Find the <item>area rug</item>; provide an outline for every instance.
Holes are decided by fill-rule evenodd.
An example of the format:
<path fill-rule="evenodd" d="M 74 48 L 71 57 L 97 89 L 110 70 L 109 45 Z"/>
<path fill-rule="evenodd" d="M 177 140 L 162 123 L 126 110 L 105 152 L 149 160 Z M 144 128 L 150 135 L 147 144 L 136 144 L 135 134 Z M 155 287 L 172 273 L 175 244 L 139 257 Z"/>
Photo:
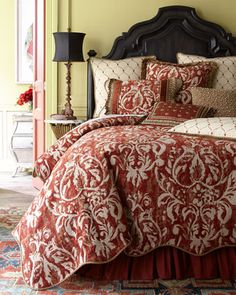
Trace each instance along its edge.
<path fill-rule="evenodd" d="M 82 278 L 75 275 L 58 286 L 45 291 L 35 291 L 26 286 L 21 275 L 20 264 L 20 252 L 19 247 L 11 235 L 11 231 L 19 221 L 23 213 L 22 210 L 13 207 L 6 209 L 0 209 L 0 295 L 55 295 L 73 295 L 77 294 L 88 295 L 92 294 L 101 295 L 126 295 L 130 294 L 141 295 L 152 295 L 156 294 L 165 295 L 236 295 L 236 281 L 223 280 L 219 279 L 213 280 L 197 280 L 193 279 L 181 280 L 173 280 L 127 281 L 96 281 Z"/>
<path fill-rule="evenodd" d="M 26 208 L 19 208 L 15 207 L 3 208 L 0 207 L 0 241 L 13 241 L 14 239 L 11 234 L 11 232 L 19 221 L 22 216 L 26 210 Z"/>

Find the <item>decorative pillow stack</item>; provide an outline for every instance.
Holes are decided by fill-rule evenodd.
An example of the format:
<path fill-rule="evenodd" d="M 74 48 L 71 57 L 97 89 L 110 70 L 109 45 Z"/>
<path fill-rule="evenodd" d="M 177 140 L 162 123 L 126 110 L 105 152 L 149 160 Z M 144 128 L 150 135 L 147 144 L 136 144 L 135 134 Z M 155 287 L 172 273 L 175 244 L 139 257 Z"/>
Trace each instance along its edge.
<path fill-rule="evenodd" d="M 177 91 L 178 91 L 182 84 L 181 80 L 173 79 L 159 81 L 151 80 L 136 80 L 122 81 L 113 79 L 109 80 L 109 91 L 108 98 L 106 106 L 106 114 L 149 114 L 152 110 L 155 103 L 161 101 L 165 101 L 169 99 L 173 99 Z"/>
<path fill-rule="evenodd" d="M 153 109 L 153 110 L 148 116 L 142 123 L 143 124 L 152 124 L 164 126 L 174 126 L 191 119 L 196 118 L 211 116 L 212 109 L 209 107 L 199 106 L 188 104 L 189 105 L 180 104 L 172 102 L 165 102 L 161 101 L 157 103 L 156 103 Z"/>
<path fill-rule="evenodd" d="M 194 62 L 213 62 L 217 64 L 218 68 L 218 69 L 214 77 L 213 76 L 212 87 L 214 88 L 228 90 L 236 89 L 236 56 L 221 57 L 213 58 L 208 58 L 200 56 L 194 55 L 190 55 L 182 53 L 177 53 L 177 59 L 178 63 L 182 64 Z"/>
<path fill-rule="evenodd" d="M 141 78 L 142 66 L 143 59 L 150 58 L 150 57 L 141 56 L 143 57 L 134 57 L 118 60 L 112 60 L 95 58 L 91 58 L 90 62 L 91 62 L 92 71 L 94 80 L 95 98 L 95 106 L 94 117 L 98 117 L 105 114 L 105 107 L 108 95 L 106 84 L 107 79 L 118 79 L 123 81 L 132 80 L 137 80 Z"/>
<path fill-rule="evenodd" d="M 105 114 L 116 114 L 125 115 L 129 114 L 142 115 L 148 115 L 148 118 L 142 123 L 147 124 L 158 124 L 164 126 L 172 126 L 193 118 L 201 117 L 212 116 L 212 110 L 210 106 L 202 107 L 197 103 L 194 105 L 187 105 L 192 103 L 192 94 L 191 89 L 193 86 L 202 87 L 210 87 L 212 82 L 212 78 L 217 68 L 216 64 L 212 62 L 200 62 L 192 64 L 175 64 L 158 61 L 153 58 L 147 57 L 134 57 L 121 60 L 112 60 L 92 58 L 91 63 L 95 87 L 95 108 L 94 117 L 98 117 Z"/>
<path fill-rule="evenodd" d="M 194 86 L 210 87 L 212 82 L 212 78 L 217 68 L 216 64 L 211 62 L 206 62 L 191 64 L 176 64 L 158 61 L 156 60 L 148 59 L 143 62 L 142 78 L 150 80 L 161 80 L 165 79 L 174 78 L 181 79 L 183 82 L 182 87 L 178 93 L 175 99 L 176 102 L 184 104 L 189 104 L 192 102 L 192 98 L 190 88 Z"/>

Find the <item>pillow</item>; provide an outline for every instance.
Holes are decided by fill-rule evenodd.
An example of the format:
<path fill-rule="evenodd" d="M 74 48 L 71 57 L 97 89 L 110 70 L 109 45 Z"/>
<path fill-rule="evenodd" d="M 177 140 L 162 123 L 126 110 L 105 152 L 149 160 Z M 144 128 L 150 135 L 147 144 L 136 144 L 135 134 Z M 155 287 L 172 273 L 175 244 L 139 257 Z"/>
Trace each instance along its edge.
<path fill-rule="evenodd" d="M 170 129 L 168 132 L 172 132 L 188 134 L 195 135 L 203 135 L 223 138 L 225 139 L 229 138 L 230 139 L 236 139 L 236 118 L 234 117 L 218 117 L 214 118 L 204 118 L 192 119 Z"/>
<path fill-rule="evenodd" d="M 215 109 L 215 113 L 214 116 L 217 117 L 236 117 L 236 89 L 234 90 L 226 90 L 214 89 L 197 87 L 193 87 L 191 88 L 192 100 L 193 104 L 211 107 Z"/>
<path fill-rule="evenodd" d="M 123 81 L 112 79 L 110 79 L 108 89 L 109 87 L 108 97 L 106 105 L 106 114 L 148 114 L 152 110 L 154 103 L 159 100 L 163 100 L 165 101 L 174 97 L 175 94 L 181 86 L 182 84 L 181 80 L 172 79 L 160 81 L 150 80 L 135 80 Z"/>
<path fill-rule="evenodd" d="M 190 87 L 194 86 L 211 87 L 212 76 L 217 68 L 215 64 L 210 62 L 205 62 L 192 64 L 188 64 L 182 65 L 164 62 L 148 59 L 143 62 L 142 78 L 160 80 L 171 78 L 175 78 L 182 79 L 183 83 L 182 87 L 176 97 L 175 101 L 180 103 L 187 104 L 191 103 L 192 100 L 190 91 Z"/>
<path fill-rule="evenodd" d="M 118 79 L 123 81 L 130 80 L 136 80 L 141 78 L 142 61 L 147 57 L 141 56 L 143 57 L 135 57 L 118 60 L 112 60 L 95 58 L 91 58 L 90 61 L 94 82 L 95 104 L 95 109 L 93 117 L 98 117 L 105 114 L 105 106 L 107 98 L 108 93 L 105 84 L 106 80 L 111 79 Z"/>
<path fill-rule="evenodd" d="M 226 90 L 236 88 L 236 56 L 221 57 L 213 58 L 208 58 L 200 56 L 194 55 L 190 55 L 182 53 L 177 53 L 177 57 L 178 63 L 186 63 L 195 62 L 208 61 L 212 61 L 216 63 L 218 67 L 216 74 L 213 78 L 212 85 L 213 88 L 222 89 Z"/>
<path fill-rule="evenodd" d="M 205 117 L 209 115 L 212 109 L 208 107 L 198 106 L 189 104 L 187 105 L 180 104 L 172 102 L 165 102 L 161 101 L 156 103 L 153 109 L 153 110 L 148 116 L 142 123 L 143 124 L 155 124 L 165 126 L 174 126 L 192 118 Z"/>

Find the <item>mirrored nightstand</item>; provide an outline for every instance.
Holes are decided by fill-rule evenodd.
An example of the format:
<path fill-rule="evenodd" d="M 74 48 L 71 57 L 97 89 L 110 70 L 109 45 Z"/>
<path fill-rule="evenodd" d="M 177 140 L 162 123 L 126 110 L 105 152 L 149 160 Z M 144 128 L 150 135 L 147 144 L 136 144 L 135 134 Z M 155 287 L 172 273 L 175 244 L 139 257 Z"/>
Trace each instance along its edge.
<path fill-rule="evenodd" d="M 33 130 L 32 113 L 22 113 L 13 116 L 14 127 L 10 142 L 10 149 L 13 156 L 16 162 L 16 167 L 14 172 L 12 176 L 14 176 L 19 172 L 17 171 L 21 168 L 27 169 L 28 168 L 32 168 L 33 160 Z"/>

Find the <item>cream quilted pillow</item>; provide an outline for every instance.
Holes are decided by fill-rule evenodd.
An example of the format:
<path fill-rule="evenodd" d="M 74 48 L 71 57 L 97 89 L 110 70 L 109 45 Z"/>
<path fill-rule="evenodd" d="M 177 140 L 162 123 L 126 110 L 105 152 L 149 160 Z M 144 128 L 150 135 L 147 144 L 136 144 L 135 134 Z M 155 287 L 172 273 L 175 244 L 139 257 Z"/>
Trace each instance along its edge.
<path fill-rule="evenodd" d="M 236 56 L 220 57 L 212 58 L 208 58 L 200 56 L 194 55 L 190 55 L 182 53 L 177 53 L 177 59 L 178 63 L 187 63 L 194 62 L 207 61 L 211 61 L 215 62 L 218 66 L 218 72 L 217 70 L 215 77 L 214 75 L 212 86 L 213 88 L 222 89 L 226 90 L 236 88 Z"/>
<path fill-rule="evenodd" d="M 153 56 L 132 57 L 124 59 L 116 60 L 112 60 L 95 58 L 91 58 L 90 62 L 91 62 L 92 71 L 94 80 L 95 102 L 95 109 L 93 117 L 98 117 L 105 114 L 105 107 L 108 96 L 108 92 L 106 80 L 111 79 L 115 79 L 123 81 L 132 80 L 138 80 L 141 78 L 142 66 L 142 61 L 146 58 L 154 58 Z"/>
<path fill-rule="evenodd" d="M 201 135 L 217 137 L 227 139 L 236 139 L 236 117 L 214 117 L 212 118 L 198 118 L 189 120 L 182 123 L 168 130 L 168 132 L 180 133 L 192 135 Z"/>

